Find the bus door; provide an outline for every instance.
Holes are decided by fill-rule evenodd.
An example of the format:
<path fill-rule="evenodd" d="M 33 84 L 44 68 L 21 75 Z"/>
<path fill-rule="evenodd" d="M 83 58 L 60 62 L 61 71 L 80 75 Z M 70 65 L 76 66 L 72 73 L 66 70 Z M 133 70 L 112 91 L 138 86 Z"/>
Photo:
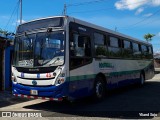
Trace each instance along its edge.
<path fill-rule="evenodd" d="M 75 32 L 71 34 L 70 39 L 70 85 L 69 85 L 71 96 L 76 97 L 76 98 L 79 97 L 84 96 L 88 94 L 88 92 L 90 85 L 89 77 L 91 69 L 93 70 L 94 69 L 90 68 L 90 63 L 92 62 L 91 53 L 91 39 L 90 35 Z"/>

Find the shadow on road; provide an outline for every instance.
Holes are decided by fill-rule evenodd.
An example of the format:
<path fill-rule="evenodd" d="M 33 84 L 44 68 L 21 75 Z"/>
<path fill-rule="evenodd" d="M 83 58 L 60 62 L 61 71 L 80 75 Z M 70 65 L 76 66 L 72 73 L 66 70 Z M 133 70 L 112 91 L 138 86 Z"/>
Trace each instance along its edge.
<path fill-rule="evenodd" d="M 14 105 L 15 104 L 25 102 L 30 100 L 25 98 L 20 98 L 13 96 L 11 92 L 0 92 L 0 108 L 5 107 L 10 105 Z"/>
<path fill-rule="evenodd" d="M 138 119 L 145 118 L 152 118 L 157 115 L 160 111 L 160 82 L 152 81 L 147 81 L 145 85 L 143 87 L 131 86 L 111 91 L 108 94 L 104 100 L 100 102 L 94 102 L 90 99 L 86 98 L 86 99 L 79 100 L 73 103 L 61 102 L 57 102 L 49 101 L 38 104 L 28 106 L 23 107 L 27 109 L 41 110 L 43 115 L 44 116 L 49 117 L 58 116 L 56 117 L 65 116 L 84 116 L 88 117 L 90 116 L 99 117 L 120 118 L 140 118 Z M 145 117 L 140 117 L 140 113 L 141 115 L 143 114 L 148 115 Z"/>

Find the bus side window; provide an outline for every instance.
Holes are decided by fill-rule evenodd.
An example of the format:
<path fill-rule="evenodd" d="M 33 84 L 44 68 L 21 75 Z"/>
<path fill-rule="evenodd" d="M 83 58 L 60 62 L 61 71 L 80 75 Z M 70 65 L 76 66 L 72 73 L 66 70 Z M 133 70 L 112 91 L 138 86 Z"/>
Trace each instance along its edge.
<path fill-rule="evenodd" d="M 148 50 L 147 46 L 143 45 L 141 45 L 142 53 L 142 58 L 148 59 L 147 58 L 148 54 Z"/>
<path fill-rule="evenodd" d="M 91 44 L 90 37 L 85 35 L 80 35 L 76 33 L 72 35 L 73 39 L 70 39 L 70 57 L 71 55 L 70 62 L 70 67 L 72 68 L 79 67 L 88 63 L 91 61 Z"/>
<path fill-rule="evenodd" d="M 94 37 L 95 51 L 95 56 L 98 57 L 104 57 L 108 56 L 107 48 L 105 44 L 105 35 L 98 33 L 94 33 Z"/>
<path fill-rule="evenodd" d="M 74 34 L 75 50 L 75 56 L 84 56 L 84 42 L 83 37 L 78 35 L 79 34 Z"/>
<path fill-rule="evenodd" d="M 73 50 L 74 54 L 73 52 L 74 56 L 77 56 L 82 57 L 87 56 L 91 56 L 91 45 L 89 37 L 85 36 L 77 35 L 79 34 L 75 34 L 73 35 L 74 39 L 72 44 L 73 44 L 74 49 L 72 48 L 74 51 Z"/>
<path fill-rule="evenodd" d="M 122 54 L 124 58 L 131 58 L 132 57 L 132 53 L 131 42 L 126 40 L 123 40 L 123 43 Z"/>
<path fill-rule="evenodd" d="M 85 56 L 87 57 L 91 57 L 91 42 L 89 37 L 85 37 L 84 39 L 85 51 Z"/>
<path fill-rule="evenodd" d="M 133 57 L 136 58 L 140 58 L 141 56 L 141 49 L 139 44 L 135 43 L 131 44 L 133 45 Z"/>
<path fill-rule="evenodd" d="M 112 57 L 121 57 L 121 53 L 122 55 L 121 50 L 121 43 L 120 45 L 121 42 L 119 38 L 110 36 L 109 39 L 109 43 L 110 43 L 108 47 L 109 52 L 109 56 Z"/>

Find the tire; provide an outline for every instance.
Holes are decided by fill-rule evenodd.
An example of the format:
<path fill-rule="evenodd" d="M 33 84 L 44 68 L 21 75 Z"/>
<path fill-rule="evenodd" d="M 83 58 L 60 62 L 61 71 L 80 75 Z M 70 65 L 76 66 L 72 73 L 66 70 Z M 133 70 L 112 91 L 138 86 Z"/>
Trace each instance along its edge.
<path fill-rule="evenodd" d="M 140 81 L 139 85 L 142 86 L 144 85 L 145 81 L 144 73 L 143 75 L 141 72 L 140 77 Z"/>
<path fill-rule="evenodd" d="M 94 86 L 94 100 L 98 101 L 103 99 L 105 97 L 106 87 L 105 89 L 106 85 L 105 87 L 105 82 L 104 82 L 102 77 L 99 76 L 97 77 L 96 78 Z"/>

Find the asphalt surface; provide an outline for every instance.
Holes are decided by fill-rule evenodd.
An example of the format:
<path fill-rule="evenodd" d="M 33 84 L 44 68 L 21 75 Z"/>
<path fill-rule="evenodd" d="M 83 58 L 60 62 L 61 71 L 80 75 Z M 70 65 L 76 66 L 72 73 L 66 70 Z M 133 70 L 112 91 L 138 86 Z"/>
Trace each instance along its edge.
<path fill-rule="evenodd" d="M 11 105 L 24 102 L 29 101 L 29 99 L 24 98 L 20 98 L 13 96 L 11 92 L 7 91 L 3 92 L 1 90 L 0 95 L 0 108 Z"/>
<path fill-rule="evenodd" d="M 138 119 L 146 118 L 153 119 L 160 119 L 160 74 L 156 74 L 154 78 L 152 80 L 148 80 L 143 87 L 136 86 L 136 85 L 123 88 L 108 92 L 105 99 L 103 101 L 99 102 L 94 102 L 90 99 L 88 98 L 82 99 L 73 103 L 62 102 L 58 102 L 39 100 L 33 100 L 27 101 L 27 99 L 15 98 L 14 99 L 15 103 L 6 105 L 3 105 L 3 101 L 1 99 L 0 102 L 0 111 L 34 111 L 41 112 L 43 117 L 57 117 L 64 118 L 68 120 L 70 119 L 70 117 L 76 118 L 81 119 L 79 118 L 90 117 L 95 117 L 94 119 L 112 118 L 123 119 L 129 119 L 127 118 Z M 45 118 L 48 119 L 52 119 L 50 118 Z M 15 100 L 19 100 L 18 102 Z M 143 117 L 141 116 L 144 115 Z"/>

